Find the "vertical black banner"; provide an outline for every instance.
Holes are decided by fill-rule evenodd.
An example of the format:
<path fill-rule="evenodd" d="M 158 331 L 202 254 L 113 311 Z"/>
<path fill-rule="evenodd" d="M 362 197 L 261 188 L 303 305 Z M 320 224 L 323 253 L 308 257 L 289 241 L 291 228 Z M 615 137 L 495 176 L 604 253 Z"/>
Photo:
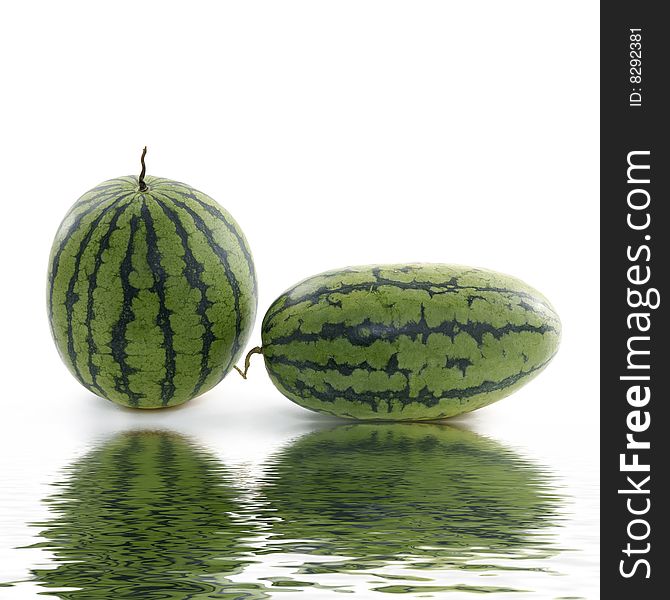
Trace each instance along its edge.
<path fill-rule="evenodd" d="M 669 43 L 663 3 L 649 1 L 623 2 L 601 2 L 601 377 L 601 597 L 643 600 L 667 597 L 667 561 L 670 461 L 670 427 L 666 381 L 670 368 L 667 318 L 670 233 L 666 205 L 670 200 L 669 114 L 670 108 Z"/>

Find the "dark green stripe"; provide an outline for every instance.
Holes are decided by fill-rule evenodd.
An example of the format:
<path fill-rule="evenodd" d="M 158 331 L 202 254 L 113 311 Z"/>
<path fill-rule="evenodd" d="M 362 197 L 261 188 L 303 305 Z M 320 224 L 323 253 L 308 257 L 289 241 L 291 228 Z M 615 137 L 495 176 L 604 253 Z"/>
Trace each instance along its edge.
<path fill-rule="evenodd" d="M 308 301 L 311 305 L 317 304 L 323 297 L 333 294 L 344 295 L 358 291 L 375 291 L 384 286 L 394 287 L 405 290 L 422 290 L 427 292 L 430 297 L 451 293 L 458 293 L 462 291 L 487 292 L 507 294 L 526 299 L 548 308 L 545 302 L 526 292 L 512 290 L 504 288 L 481 286 L 459 286 L 456 277 L 452 277 L 448 282 L 439 283 L 418 281 L 406 282 L 394 281 L 380 276 L 380 269 L 376 268 L 371 271 L 376 280 L 353 284 L 347 284 L 336 287 L 323 286 L 310 293 L 299 297 L 291 298 L 292 293 L 296 286 L 282 295 L 279 300 L 285 299 L 284 303 L 275 308 L 271 307 L 263 322 L 269 322 L 277 315 L 289 308 Z M 523 303 L 522 308 L 535 312 L 529 304 Z M 348 271 L 339 271 L 334 278 L 340 278 L 342 273 Z"/>
<path fill-rule="evenodd" d="M 253 281 L 253 292 L 254 298 L 257 294 L 257 282 L 253 260 L 250 251 L 244 239 L 238 230 L 226 217 L 219 209 L 214 206 L 202 201 L 189 187 L 179 183 L 190 192 L 185 192 L 175 189 L 174 192 L 181 197 L 192 200 L 197 203 L 211 215 L 222 222 L 228 230 L 236 239 L 243 255 Z"/>
<path fill-rule="evenodd" d="M 372 366 L 365 360 L 359 363 L 339 363 L 331 356 L 325 364 L 303 359 L 299 360 L 291 359 L 286 356 L 282 355 L 271 354 L 267 359 L 274 364 L 279 364 L 294 367 L 300 371 L 311 370 L 323 373 L 333 372 L 345 376 L 350 376 L 356 371 L 364 371 L 368 373 L 384 373 L 390 377 L 396 373 L 400 373 L 406 377 L 410 377 L 413 373 L 411 369 L 401 369 L 398 364 L 397 352 L 390 357 L 388 362 L 385 367 L 380 369 Z M 447 369 L 457 367 L 465 378 L 467 367 L 474 365 L 471 360 L 467 358 L 461 358 L 447 357 L 444 365 Z"/>
<path fill-rule="evenodd" d="M 71 362 L 77 378 L 82 384 L 87 385 L 77 365 L 77 354 L 74 348 L 74 339 L 72 323 L 73 312 L 74 306 L 81 297 L 74 290 L 79 277 L 80 264 L 83 256 L 93 235 L 96 231 L 99 224 L 111 209 L 130 194 L 120 197 L 111 204 L 103 209 L 95 219 L 89 224 L 88 229 L 81 241 L 74 260 L 74 270 L 69 282 L 65 297 L 65 302 L 67 326 L 67 345 L 68 355 Z"/>
<path fill-rule="evenodd" d="M 127 342 L 126 337 L 127 326 L 135 317 L 132 307 L 133 300 L 140 291 L 130 283 L 130 275 L 133 270 L 132 259 L 134 248 L 134 241 L 139 225 L 139 215 L 133 214 L 130 220 L 130 232 L 126 252 L 119 271 L 120 282 L 123 292 L 123 301 L 119 319 L 112 329 L 112 338 L 110 342 L 111 353 L 118 365 L 121 372 L 120 377 L 115 377 L 115 391 L 126 395 L 133 406 L 138 406 L 142 395 L 132 391 L 129 386 L 129 376 L 136 370 L 129 366 L 126 360 L 127 356 L 126 351 Z"/>
<path fill-rule="evenodd" d="M 431 334 L 442 334 L 454 341 L 455 337 L 461 333 L 465 333 L 477 341 L 478 346 L 482 346 L 484 335 L 489 334 L 498 339 L 505 335 L 525 332 L 543 334 L 557 331 L 552 327 L 545 324 L 538 326 L 527 324 L 519 325 L 508 323 L 502 327 L 494 327 L 490 323 L 480 322 L 471 322 L 463 323 L 453 320 L 445 321 L 434 327 L 428 326 L 422 309 L 422 316 L 419 322 L 410 322 L 401 326 L 372 322 L 369 318 L 357 325 L 349 326 L 343 323 L 324 323 L 319 333 L 304 333 L 297 328 L 290 334 L 273 339 L 265 326 L 262 332 L 269 336 L 263 344 L 275 347 L 295 342 L 306 343 L 312 343 L 327 340 L 345 339 L 353 345 L 360 346 L 368 346 L 379 340 L 393 342 L 402 336 L 406 336 L 414 340 L 419 339 L 425 344 Z"/>
<path fill-rule="evenodd" d="M 369 373 L 377 372 L 384 373 L 390 376 L 397 372 L 409 377 L 412 373 L 411 370 L 398 368 L 397 358 L 396 353 L 392 355 L 391 359 L 385 368 L 379 369 L 373 367 L 365 360 L 357 364 L 339 363 L 331 356 L 325 364 L 303 359 L 299 360 L 291 359 L 286 356 L 272 353 L 266 353 L 267 360 L 273 364 L 279 364 L 296 368 L 299 371 L 311 370 L 323 373 L 334 372 L 341 375 L 350 376 L 356 371 L 360 370 Z"/>
<path fill-rule="evenodd" d="M 99 270 L 102 264 L 102 257 L 104 253 L 108 248 L 112 234 L 117 230 L 117 224 L 119 219 L 125 211 L 131 204 L 129 203 L 117 208 L 110 222 L 107 230 L 101 239 L 99 245 L 98 250 L 95 256 L 94 268 L 89 277 L 87 305 L 85 324 L 87 332 L 88 358 L 88 366 L 92 381 L 92 387 L 96 389 L 101 395 L 105 396 L 105 393 L 99 385 L 97 381 L 97 376 L 100 369 L 93 363 L 93 357 L 97 352 L 97 347 L 93 338 L 92 329 L 91 325 L 94 318 L 94 292 L 97 286 L 97 279 Z"/>
<path fill-rule="evenodd" d="M 190 247 L 188 233 L 184 227 L 177 213 L 160 200 L 153 198 L 174 226 L 181 243 L 184 254 L 184 268 L 183 273 L 191 287 L 200 291 L 200 300 L 196 310 L 200 318 L 200 322 L 204 329 L 202 340 L 203 345 L 201 361 L 200 374 L 192 393 L 193 397 L 197 395 L 212 370 L 209 364 L 209 357 L 212 343 L 217 338 L 213 332 L 213 323 L 207 315 L 207 310 L 213 306 L 212 302 L 207 299 L 207 292 L 209 287 L 201 277 L 205 267 L 196 260 Z"/>
<path fill-rule="evenodd" d="M 75 202 L 67 211 L 63 220 L 67 219 L 71 214 L 77 210 L 88 206 L 97 199 L 101 199 L 103 196 L 112 197 L 124 189 L 120 184 L 106 185 L 101 184 L 101 185 L 88 191 Z"/>
<path fill-rule="evenodd" d="M 239 284 L 229 263 L 228 258 L 227 251 L 217 243 L 212 232 L 207 225 L 201 216 L 196 212 L 187 204 L 161 192 L 152 191 L 153 196 L 159 195 L 183 210 L 191 217 L 196 227 L 204 236 L 208 244 L 223 266 L 229 284 L 233 294 L 235 318 L 235 333 L 229 360 L 219 380 L 220 381 L 230 369 L 241 347 L 240 338 L 242 334 L 242 317 L 240 307 L 240 296 L 241 294 Z"/>
<path fill-rule="evenodd" d="M 334 402 L 340 398 L 350 402 L 362 402 L 369 405 L 374 412 L 378 412 L 379 402 L 384 401 L 388 402 L 388 412 L 392 411 L 391 402 L 399 402 L 403 407 L 416 402 L 420 403 L 427 407 L 436 406 L 442 399 L 454 399 L 465 400 L 470 397 L 505 389 L 515 384 L 545 367 L 554 356 L 527 371 L 522 371 L 500 381 L 485 381 L 480 385 L 459 389 L 453 389 L 447 390 L 438 395 L 433 394 L 427 387 L 422 388 L 414 397 L 410 397 L 409 379 L 405 389 L 398 391 L 372 391 L 368 393 L 361 391 L 354 391 L 351 387 L 341 391 L 324 382 L 325 391 L 320 391 L 299 379 L 292 385 L 288 384 L 272 365 L 272 359 L 266 359 L 266 368 L 273 378 L 290 394 L 296 395 L 304 399 L 313 398 L 323 402 Z"/>
<path fill-rule="evenodd" d="M 101 194 L 99 199 L 95 205 L 91 206 L 77 216 L 60 242 L 57 250 L 53 258 L 49 276 L 49 319 L 51 323 L 53 312 L 53 294 L 55 281 L 59 270 L 61 256 L 74 232 L 78 230 L 85 218 L 91 214 L 106 202 L 112 200 L 112 204 L 128 196 L 128 194 L 117 198 L 115 193 Z"/>
<path fill-rule="evenodd" d="M 170 322 L 170 313 L 166 305 L 166 285 L 167 275 L 161 263 L 161 258 L 158 246 L 158 241 L 152 217 L 145 200 L 142 204 L 141 213 L 146 229 L 147 253 L 147 261 L 153 277 L 154 285 L 149 290 L 157 294 L 159 301 L 159 307 L 156 322 L 163 334 L 165 354 L 165 376 L 161 384 L 161 395 L 162 403 L 165 407 L 173 397 L 175 391 L 174 378 L 176 371 L 176 353 L 174 349 L 174 334 Z"/>

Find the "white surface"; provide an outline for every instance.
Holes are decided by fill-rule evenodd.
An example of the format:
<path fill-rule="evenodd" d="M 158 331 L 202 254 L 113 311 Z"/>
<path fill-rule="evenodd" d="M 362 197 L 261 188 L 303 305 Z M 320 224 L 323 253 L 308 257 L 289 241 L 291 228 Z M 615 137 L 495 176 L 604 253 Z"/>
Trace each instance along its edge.
<path fill-rule="evenodd" d="M 520 277 L 543 292 L 556 306 L 565 326 L 561 351 L 545 373 L 513 396 L 464 419 L 465 425 L 524 451 L 555 470 L 574 488 L 597 485 L 598 411 L 598 3 L 477 2 L 169 2 L 62 3 L 28 1 L 3 5 L 0 17 L 1 87 L 0 114 L 3 214 L 0 240 L 3 402 L 0 457 L 14 473 L 20 464 L 35 470 L 35 486 L 70 461 L 78 448 L 98 432 L 159 423 L 221 443 L 241 461 L 262 460 L 266 449 L 312 427 L 313 417 L 279 395 L 266 376 L 260 360 L 254 361 L 247 383 L 233 373 L 217 388 L 181 409 L 145 415 L 122 410 L 87 394 L 61 364 L 49 335 L 44 298 L 47 259 L 53 235 L 64 213 L 80 194 L 106 178 L 138 172 L 140 148 L 148 144 L 148 173 L 187 182 L 214 197 L 234 215 L 250 240 L 260 284 L 259 319 L 275 297 L 298 280 L 332 267 L 379 262 L 453 262 L 496 269 Z M 593 491 L 589 514 L 597 516 Z M 259 342 L 258 323 L 251 342 Z"/>

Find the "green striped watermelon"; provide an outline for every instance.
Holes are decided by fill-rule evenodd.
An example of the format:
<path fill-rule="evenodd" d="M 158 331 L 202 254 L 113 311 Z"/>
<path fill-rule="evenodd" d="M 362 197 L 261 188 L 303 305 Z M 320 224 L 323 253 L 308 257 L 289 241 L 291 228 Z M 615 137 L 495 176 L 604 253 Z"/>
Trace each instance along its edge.
<path fill-rule="evenodd" d="M 210 197 L 182 183 L 163 178 L 126 176 L 105 181 L 82 196 L 67 213 L 56 235 L 50 255 L 47 291 L 48 313 L 52 334 L 62 359 L 79 382 L 92 392 L 126 407 L 157 408 L 178 405 L 212 388 L 228 373 L 243 350 L 253 326 L 257 302 L 256 278 L 251 254 L 244 235 L 232 217 Z"/>
<path fill-rule="evenodd" d="M 307 279 L 282 294 L 270 307 L 262 324 L 262 351 L 270 378 L 283 394 L 303 407 L 342 417 L 387 420 L 426 420 L 450 417 L 488 405 L 510 394 L 537 375 L 553 358 L 560 341 L 560 320 L 551 305 L 539 292 L 515 278 L 490 271 L 436 263 L 355 267 L 328 272 Z"/>

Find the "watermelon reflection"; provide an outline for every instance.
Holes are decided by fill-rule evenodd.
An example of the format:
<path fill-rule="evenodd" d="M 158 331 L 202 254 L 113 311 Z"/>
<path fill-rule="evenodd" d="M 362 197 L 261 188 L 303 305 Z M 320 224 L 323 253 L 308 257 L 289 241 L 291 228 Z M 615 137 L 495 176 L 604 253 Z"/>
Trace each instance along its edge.
<path fill-rule="evenodd" d="M 271 476 L 264 487 L 271 514 L 280 519 L 274 522 L 272 544 L 265 551 L 310 554 L 316 559 L 302 565 L 301 573 L 322 573 L 377 568 L 401 562 L 414 569 L 451 569 L 497 570 L 501 567 L 485 563 L 501 558 L 523 559 L 504 569 L 531 570 L 552 552 L 542 531 L 556 524 L 559 500 L 554 494 L 549 480 L 538 467 L 497 443 L 468 431 L 442 425 L 418 424 L 366 424 L 346 425 L 305 436 L 272 458 Z M 336 562 L 317 560 L 317 556 L 350 557 Z"/>
<path fill-rule="evenodd" d="M 170 432 L 137 431 L 118 434 L 70 466 L 66 480 L 59 484 L 60 491 L 49 499 L 55 517 L 45 524 L 41 536 L 47 540 L 37 545 L 54 552 L 56 568 L 32 570 L 41 586 L 49 588 L 78 588 L 67 591 L 49 590 L 50 594 L 66 599 L 207 598 L 267 598 L 258 586 L 231 582 L 227 576 L 241 571 L 249 559 L 241 557 L 246 549 L 240 539 L 249 529 L 228 516 L 239 508 L 234 487 L 220 462 L 182 436 Z"/>
<path fill-rule="evenodd" d="M 503 593 L 526 587 L 546 568 L 546 559 L 558 552 L 546 532 L 558 523 L 561 500 L 554 494 L 552 481 L 537 465 L 493 441 L 451 426 L 418 423 L 376 424 L 344 425 L 307 434 L 266 459 L 253 481 L 225 465 L 188 439 L 170 432 L 127 432 L 113 437 L 70 466 L 58 492 L 49 499 L 54 518 L 39 525 L 44 541 L 37 545 L 53 552 L 52 568 L 32 569 L 36 581 L 51 594 L 65 599 L 188 598 L 268 598 L 299 590 L 306 595 L 376 590 L 389 593 L 432 594 L 450 591 Z"/>

